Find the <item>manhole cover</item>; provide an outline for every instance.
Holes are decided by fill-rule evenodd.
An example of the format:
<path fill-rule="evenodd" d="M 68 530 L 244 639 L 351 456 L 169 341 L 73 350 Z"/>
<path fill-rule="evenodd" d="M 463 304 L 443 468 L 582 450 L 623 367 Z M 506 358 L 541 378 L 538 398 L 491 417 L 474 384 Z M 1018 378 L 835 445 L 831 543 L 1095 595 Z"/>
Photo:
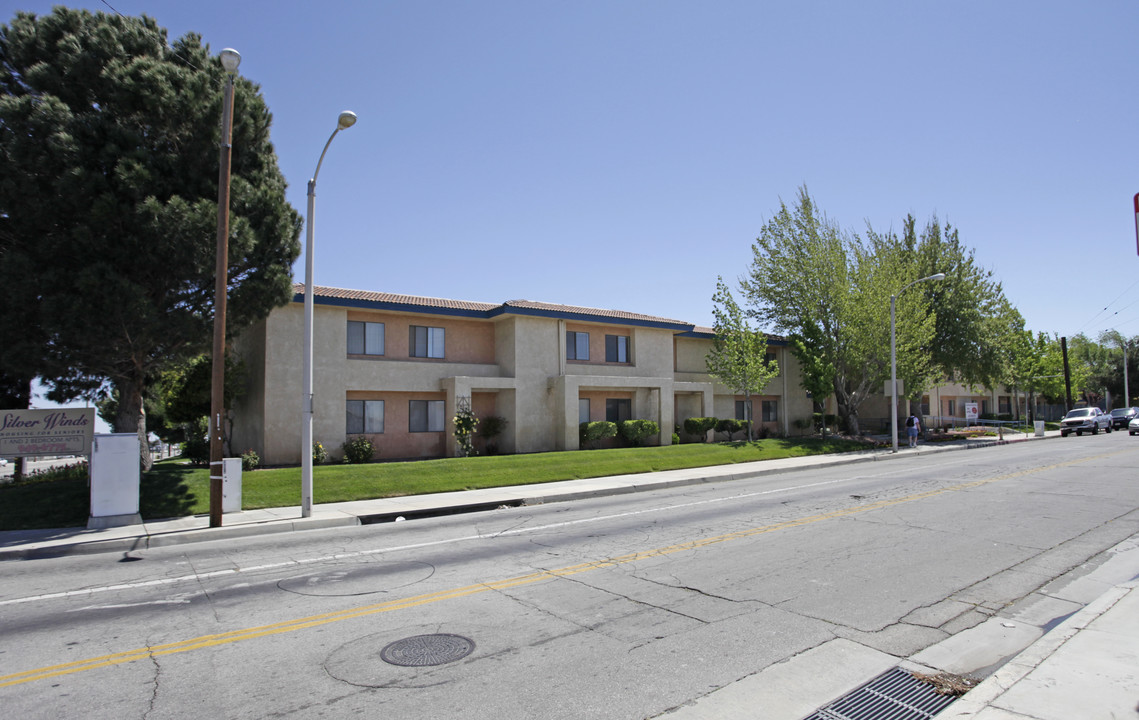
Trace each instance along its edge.
<path fill-rule="evenodd" d="M 467 637 L 451 634 L 432 634 L 415 636 L 396 641 L 384 647 L 380 654 L 382 660 L 392 665 L 412 667 L 434 666 L 456 661 L 470 654 L 475 649 L 475 643 Z"/>

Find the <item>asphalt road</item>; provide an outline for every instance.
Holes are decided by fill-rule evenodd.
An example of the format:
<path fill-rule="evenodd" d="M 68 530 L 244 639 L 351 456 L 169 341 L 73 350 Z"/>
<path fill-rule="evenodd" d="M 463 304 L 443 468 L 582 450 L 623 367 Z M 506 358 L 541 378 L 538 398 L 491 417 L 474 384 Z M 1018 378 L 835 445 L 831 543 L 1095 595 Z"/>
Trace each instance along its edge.
<path fill-rule="evenodd" d="M 1117 433 L 913 458 L 594 500 L 382 525 L 155 549 L 148 552 L 7 562 L 0 565 L 0 706 L 7 717 L 170 718 L 354 717 L 358 715 L 418 718 L 654 718 L 837 637 L 904 659 L 954 647 L 953 640 L 995 618 L 1029 626 L 1023 644 L 1080 606 L 1061 591 L 1094 569 L 1113 545 L 1139 532 L 1139 441 Z M 1010 653 L 1007 645 L 960 649 L 961 671 L 987 672 Z M 425 651 L 407 639 L 438 635 Z M 459 658 L 427 667 L 390 663 L 438 661 Z"/>

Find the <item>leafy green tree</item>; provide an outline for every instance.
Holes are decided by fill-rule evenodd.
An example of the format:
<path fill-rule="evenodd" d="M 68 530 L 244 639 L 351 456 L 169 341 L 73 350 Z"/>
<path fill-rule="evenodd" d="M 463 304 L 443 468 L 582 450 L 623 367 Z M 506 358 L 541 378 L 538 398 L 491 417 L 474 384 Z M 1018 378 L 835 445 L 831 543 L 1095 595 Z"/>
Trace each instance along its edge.
<path fill-rule="evenodd" d="M 889 374 L 889 296 L 914 278 L 913 265 L 890 239 L 873 235 L 866 241 L 846 231 L 819 212 L 804 186 L 793 209 L 781 202 L 779 212 L 765 224 L 753 246 L 753 262 L 742 284 L 752 317 L 785 336 L 804 370 L 813 395 L 818 395 L 823 380 L 829 378 L 840 416 L 851 434 L 859 433 L 858 409 L 871 394 L 878 394 Z M 928 375 L 928 353 L 934 324 L 920 292 L 899 296 L 896 315 L 899 377 Z"/>
<path fill-rule="evenodd" d="M 1118 406 L 1125 407 L 1134 405 L 1135 383 L 1139 382 L 1139 337 L 1127 338 L 1117 330 L 1104 331 L 1097 340 L 1108 352 L 1106 360 L 1105 374 L 1100 379 L 1113 398 L 1119 399 Z M 1126 358 L 1127 383 L 1124 382 L 1124 362 Z M 1125 397 L 1127 392 L 1131 392 L 1131 398 Z"/>
<path fill-rule="evenodd" d="M 1056 403 L 1063 402 L 1065 394 L 1063 372 L 1063 360 L 1059 339 L 1050 337 L 1045 333 L 1038 333 L 1034 336 L 1030 331 L 1022 331 L 1019 338 L 1011 345 L 1011 386 L 1026 394 L 1030 410 L 1035 407 L 1035 399 L 1038 394 L 1048 401 Z M 1025 420 L 1033 420 L 1035 417 L 1026 417 Z"/>
<path fill-rule="evenodd" d="M 1078 394 L 1081 400 L 1091 405 L 1098 404 L 1104 395 L 1117 380 L 1122 385 L 1122 379 L 1114 349 L 1097 343 L 1081 333 L 1069 339 L 1069 364 L 1073 391 Z"/>
<path fill-rule="evenodd" d="M 209 346 L 212 331 L 221 107 L 225 70 L 192 32 L 168 45 L 166 32 L 149 17 L 125 17 L 58 7 L 43 17 L 21 12 L 0 30 L 0 286 L 5 288 L 0 316 L 21 311 L 40 341 L 3 355 L 3 367 L 34 372 L 53 386 L 52 399 L 68 399 L 110 384 L 118 393 L 114 430 L 141 435 L 144 467 L 149 467 L 144 406 L 148 382 L 171 365 L 203 353 Z M 236 77 L 231 178 L 227 329 L 233 334 L 291 298 L 291 265 L 299 254 L 300 215 L 285 201 L 285 184 L 269 136 L 270 116 L 257 85 Z"/>
<path fill-rule="evenodd" d="M 943 226 L 935 215 L 918 234 L 914 216 L 905 217 L 902 244 L 915 261 L 914 279 L 944 272 L 944 281 L 924 283 L 912 290 L 923 295 L 935 320 L 934 333 L 929 350 L 936 380 L 951 377 L 969 384 L 979 384 L 993 387 L 1011 380 L 1012 347 L 1024 327 L 1023 317 L 1005 298 L 1001 284 L 994 279 L 992 271 L 978 267 L 973 250 L 963 245 L 957 229 L 947 223 Z M 918 397 L 928 386 L 915 385 L 910 397 Z"/>
<path fill-rule="evenodd" d="M 148 380 L 144 404 L 148 430 L 167 442 L 180 442 L 193 432 L 199 420 L 207 419 L 211 410 L 212 362 L 208 353 L 167 368 L 157 378 Z M 229 436 L 232 429 L 232 418 L 228 414 L 234 403 L 241 399 L 246 392 L 248 372 L 244 362 L 232 354 L 227 354 L 224 381 L 224 406 L 227 412 L 226 423 L 226 453 L 233 454 L 229 443 Z M 118 390 L 112 389 L 108 396 L 96 403 L 99 416 L 112 426 L 118 413 Z"/>
<path fill-rule="evenodd" d="M 721 277 L 717 282 L 717 290 L 713 297 L 714 328 L 715 332 L 711 349 L 706 357 L 706 363 L 709 374 L 737 394 L 745 397 L 746 420 L 752 420 L 750 413 L 752 394 L 761 394 L 770 381 L 779 372 L 777 364 L 767 362 L 768 335 L 751 327 L 741 309 Z M 748 442 L 753 439 L 753 424 L 749 423 L 747 428 Z"/>

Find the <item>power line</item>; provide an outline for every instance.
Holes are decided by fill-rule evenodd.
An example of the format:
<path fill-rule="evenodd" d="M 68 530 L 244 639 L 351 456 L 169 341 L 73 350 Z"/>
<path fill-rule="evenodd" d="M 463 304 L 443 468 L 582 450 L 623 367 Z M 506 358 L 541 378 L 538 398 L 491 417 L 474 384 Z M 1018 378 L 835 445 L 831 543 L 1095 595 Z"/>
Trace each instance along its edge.
<path fill-rule="evenodd" d="M 1094 322 L 1113 305 L 1126 295 L 1139 284 L 1139 279 L 1118 296 L 1110 302 L 1093 317 L 1077 330 L 1076 334 L 1081 333 L 1086 328 Z M 1108 317 L 1115 317 L 1123 310 L 1125 310 L 1138 302 L 1137 300 L 1113 313 Z"/>

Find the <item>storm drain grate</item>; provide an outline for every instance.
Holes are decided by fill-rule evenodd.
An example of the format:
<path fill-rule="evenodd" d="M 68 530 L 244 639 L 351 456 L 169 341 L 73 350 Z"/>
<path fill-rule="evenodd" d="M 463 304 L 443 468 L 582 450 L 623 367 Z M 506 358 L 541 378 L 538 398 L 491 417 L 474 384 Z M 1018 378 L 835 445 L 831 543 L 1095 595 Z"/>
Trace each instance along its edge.
<path fill-rule="evenodd" d="M 383 648 L 380 653 L 381 659 L 389 664 L 408 667 L 422 667 L 440 665 L 462 659 L 471 653 L 475 647 L 474 641 L 462 636 L 451 634 L 431 634 L 411 637 L 394 642 Z"/>
<path fill-rule="evenodd" d="M 808 716 L 805 720 L 929 720 L 955 700 L 955 696 L 939 694 L 933 686 L 917 679 L 907 671 L 895 667 L 855 691 Z"/>

